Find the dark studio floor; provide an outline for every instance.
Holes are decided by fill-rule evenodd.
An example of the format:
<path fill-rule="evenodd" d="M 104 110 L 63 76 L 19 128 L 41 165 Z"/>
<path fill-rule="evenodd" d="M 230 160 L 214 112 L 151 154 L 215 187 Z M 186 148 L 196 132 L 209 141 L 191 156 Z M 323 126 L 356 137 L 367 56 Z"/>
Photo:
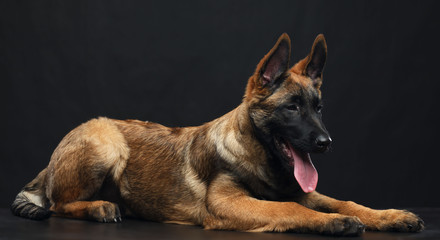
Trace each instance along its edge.
<path fill-rule="evenodd" d="M 241 240 L 250 239 L 254 240 L 265 239 L 269 239 L 273 240 L 284 239 L 296 240 L 301 239 L 324 239 L 328 238 L 333 239 L 361 239 L 365 240 L 374 239 L 388 240 L 393 239 L 440 239 L 440 208 L 417 208 L 419 209 L 410 209 L 422 217 L 426 224 L 426 229 L 421 233 L 410 234 L 404 233 L 390 233 L 368 232 L 364 233 L 361 237 L 353 238 L 343 238 L 325 237 L 317 235 L 307 234 L 281 233 L 249 233 L 225 231 L 209 231 L 193 226 L 185 226 L 170 224 L 165 224 L 143 221 L 132 219 L 124 219 L 122 223 L 114 224 L 105 224 L 92 222 L 64 219 L 55 217 L 42 221 L 33 221 L 13 216 L 8 209 L 0 209 L 0 239 L 104 239 L 108 240 L 115 239 L 189 239 L 193 240 L 202 239 L 216 239 Z"/>

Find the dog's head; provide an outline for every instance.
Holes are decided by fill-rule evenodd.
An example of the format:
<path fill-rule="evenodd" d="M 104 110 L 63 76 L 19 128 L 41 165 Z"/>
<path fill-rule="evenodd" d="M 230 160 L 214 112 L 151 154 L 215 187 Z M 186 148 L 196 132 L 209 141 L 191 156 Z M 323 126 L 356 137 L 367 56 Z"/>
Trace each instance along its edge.
<path fill-rule="evenodd" d="M 322 121 L 321 114 L 322 105 L 320 88 L 322 83 L 322 71 L 325 65 L 327 50 L 326 43 L 323 35 L 318 35 L 308 56 L 289 69 L 291 47 L 290 40 L 287 34 L 283 34 L 272 49 L 263 58 L 258 65 L 254 74 L 249 80 L 245 94 L 244 101 L 248 106 L 250 119 L 253 123 L 257 135 L 268 149 L 275 159 L 279 159 L 288 168 L 293 168 L 297 181 L 305 192 L 313 191 L 317 183 L 317 173 L 310 159 L 309 153 L 326 151 L 330 147 L 331 139 Z"/>

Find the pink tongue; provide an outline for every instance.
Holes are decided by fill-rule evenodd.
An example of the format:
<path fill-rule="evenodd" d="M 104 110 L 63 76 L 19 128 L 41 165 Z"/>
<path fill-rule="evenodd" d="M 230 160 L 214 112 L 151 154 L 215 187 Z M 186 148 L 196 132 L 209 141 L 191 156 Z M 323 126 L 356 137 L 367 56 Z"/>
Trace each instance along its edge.
<path fill-rule="evenodd" d="M 309 153 L 304 153 L 297 151 L 289 145 L 288 150 L 293 158 L 293 164 L 291 161 L 290 164 L 294 166 L 294 176 L 304 192 L 307 193 L 314 191 L 316 188 L 318 180 L 318 174 L 311 160 Z"/>

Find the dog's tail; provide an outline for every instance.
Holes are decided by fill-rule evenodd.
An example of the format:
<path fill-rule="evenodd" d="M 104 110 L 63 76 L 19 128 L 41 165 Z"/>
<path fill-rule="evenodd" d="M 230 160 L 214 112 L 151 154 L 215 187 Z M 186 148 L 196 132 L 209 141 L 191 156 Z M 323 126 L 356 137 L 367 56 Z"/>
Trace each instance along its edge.
<path fill-rule="evenodd" d="M 46 188 L 45 183 L 47 170 L 45 169 L 39 173 L 37 177 L 25 186 L 22 190 L 16 197 L 11 206 L 12 213 L 18 216 L 35 220 L 41 220 L 47 218 L 51 215 L 51 211 L 48 209 L 49 201 L 46 195 Z"/>

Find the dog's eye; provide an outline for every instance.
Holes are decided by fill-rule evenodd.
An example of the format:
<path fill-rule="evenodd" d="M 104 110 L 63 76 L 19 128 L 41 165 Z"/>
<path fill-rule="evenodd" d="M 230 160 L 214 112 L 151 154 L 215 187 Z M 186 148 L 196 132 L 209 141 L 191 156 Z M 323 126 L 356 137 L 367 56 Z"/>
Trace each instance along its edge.
<path fill-rule="evenodd" d="M 295 104 L 291 104 L 293 105 L 288 105 L 286 108 L 291 111 L 299 111 L 299 107 Z"/>

